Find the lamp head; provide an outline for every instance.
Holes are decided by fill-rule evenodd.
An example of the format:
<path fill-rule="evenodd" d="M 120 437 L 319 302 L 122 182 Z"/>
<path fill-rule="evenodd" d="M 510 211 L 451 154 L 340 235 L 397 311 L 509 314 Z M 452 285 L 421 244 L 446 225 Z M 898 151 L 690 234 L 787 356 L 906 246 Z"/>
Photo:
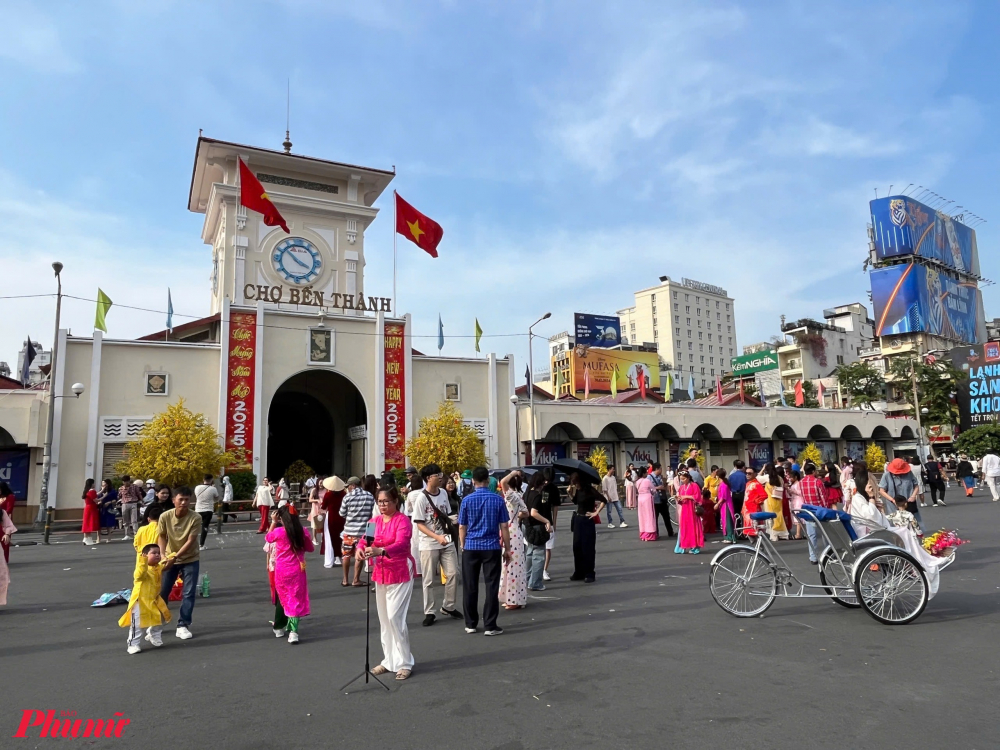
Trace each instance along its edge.
<path fill-rule="evenodd" d="M 63 264 L 57 261 L 52 263 L 52 267 L 56 276 L 60 276 L 59 275 L 63 269 Z"/>
<path fill-rule="evenodd" d="M 75 397 L 79 397 L 85 390 L 85 386 L 81 383 L 75 383 L 71 386 L 71 390 Z"/>
<path fill-rule="evenodd" d="M 509 399 L 511 403 L 516 405 L 518 402 L 518 398 L 516 394 L 512 394 Z"/>
<path fill-rule="evenodd" d="M 926 407 L 922 407 L 921 410 L 920 409 L 922 415 L 926 415 L 929 414 L 929 409 Z"/>
<path fill-rule="evenodd" d="M 541 320 L 543 320 L 547 319 L 551 317 L 551 312 L 547 312 L 542 316 Z"/>

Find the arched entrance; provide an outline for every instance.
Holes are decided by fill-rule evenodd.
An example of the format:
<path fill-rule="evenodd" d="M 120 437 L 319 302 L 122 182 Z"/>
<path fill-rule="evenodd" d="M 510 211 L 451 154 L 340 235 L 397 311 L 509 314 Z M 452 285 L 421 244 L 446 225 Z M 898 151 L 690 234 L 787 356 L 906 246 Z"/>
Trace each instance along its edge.
<path fill-rule="evenodd" d="M 296 374 L 284 382 L 275 393 L 268 410 L 266 474 L 276 482 L 293 462 L 301 459 L 320 474 L 336 474 L 345 479 L 352 474 L 363 475 L 366 471 L 367 439 L 351 433 L 351 428 L 367 424 L 367 410 L 361 393 L 346 377 L 329 370 L 310 370 Z"/>

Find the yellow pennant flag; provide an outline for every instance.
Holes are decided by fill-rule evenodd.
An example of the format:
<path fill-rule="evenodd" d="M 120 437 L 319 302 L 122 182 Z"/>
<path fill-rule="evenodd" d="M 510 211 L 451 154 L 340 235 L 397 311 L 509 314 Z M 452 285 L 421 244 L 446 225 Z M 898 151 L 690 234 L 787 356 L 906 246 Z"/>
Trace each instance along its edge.
<path fill-rule="evenodd" d="M 614 370 L 611 374 L 610 378 L 610 382 L 611 394 L 613 399 L 617 397 L 617 384 L 618 370 L 618 366 L 616 363 Z"/>
<path fill-rule="evenodd" d="M 113 303 L 111 299 L 99 287 L 98 292 L 94 329 L 107 333 L 106 322 L 106 316 Z"/>
<path fill-rule="evenodd" d="M 477 317 L 475 320 L 475 350 L 477 353 L 480 352 L 480 340 L 483 333 Z"/>

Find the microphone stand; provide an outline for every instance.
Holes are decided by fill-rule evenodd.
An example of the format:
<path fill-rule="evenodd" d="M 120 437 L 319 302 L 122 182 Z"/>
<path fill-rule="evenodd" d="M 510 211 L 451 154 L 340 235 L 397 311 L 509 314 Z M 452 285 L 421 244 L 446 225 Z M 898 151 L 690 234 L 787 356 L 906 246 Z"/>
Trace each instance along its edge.
<path fill-rule="evenodd" d="M 339 689 L 342 691 L 357 681 L 364 677 L 366 686 L 369 682 L 369 676 L 386 690 L 390 690 L 389 686 L 382 682 L 377 675 L 372 672 L 370 666 L 370 619 L 371 605 L 370 601 L 371 587 L 371 569 L 374 563 L 374 558 L 368 558 L 368 562 L 372 562 L 371 566 L 366 564 L 366 595 L 367 599 L 366 612 L 366 629 L 365 662 L 364 670 Z M 373 541 L 366 539 L 367 544 L 371 545 Z"/>

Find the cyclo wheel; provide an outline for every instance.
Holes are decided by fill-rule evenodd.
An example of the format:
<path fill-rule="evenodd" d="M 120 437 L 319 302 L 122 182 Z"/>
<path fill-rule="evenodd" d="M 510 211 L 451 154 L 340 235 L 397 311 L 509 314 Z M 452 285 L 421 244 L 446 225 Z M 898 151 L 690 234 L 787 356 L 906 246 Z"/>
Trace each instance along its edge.
<path fill-rule="evenodd" d="M 837 604 L 849 608 L 858 608 L 862 606 L 858 601 L 849 572 L 845 575 L 844 571 L 829 545 L 821 556 L 818 567 L 821 583 L 826 587 L 827 592 Z M 839 589 L 841 593 L 835 593 Z M 836 589 L 831 587 L 836 585 Z"/>
<path fill-rule="evenodd" d="M 743 546 L 735 546 L 722 551 L 713 562 L 710 574 L 710 588 L 713 598 L 720 607 L 736 617 L 753 617 L 764 613 L 775 602 L 777 587 L 777 577 L 772 563 L 762 554 L 758 554 L 754 548 Z"/>
<path fill-rule="evenodd" d="M 679 528 L 678 507 L 677 509 L 676 497 L 671 497 L 666 500 L 668 504 L 668 515 L 675 529 Z"/>
<path fill-rule="evenodd" d="M 860 557 L 855 565 L 855 593 L 861 605 L 869 615 L 880 622 L 891 625 L 906 624 L 917 618 L 925 608 L 929 595 L 929 589 L 926 577 L 921 567 L 911 555 L 903 550 L 888 548 L 875 548 Z"/>

